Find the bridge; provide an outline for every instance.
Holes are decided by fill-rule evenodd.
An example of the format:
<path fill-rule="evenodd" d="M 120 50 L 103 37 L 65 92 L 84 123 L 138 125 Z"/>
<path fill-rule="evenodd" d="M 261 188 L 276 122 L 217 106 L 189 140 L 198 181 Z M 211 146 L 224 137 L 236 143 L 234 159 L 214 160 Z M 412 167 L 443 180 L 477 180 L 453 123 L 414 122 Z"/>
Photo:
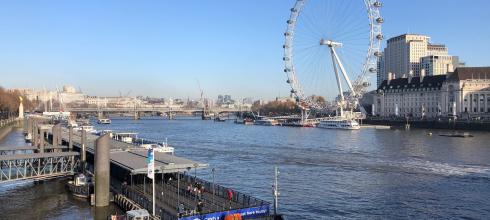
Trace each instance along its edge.
<path fill-rule="evenodd" d="M 203 108 L 182 108 L 160 107 L 131 107 L 117 108 L 115 107 L 93 108 L 66 108 L 65 110 L 70 112 L 79 113 L 96 113 L 100 112 L 109 113 L 117 113 L 140 112 L 149 112 L 170 113 L 168 112 L 175 113 L 186 113 L 190 114 L 194 113 L 203 112 Z M 225 113 L 246 112 L 251 110 L 248 108 L 214 108 L 210 109 L 206 109 L 206 112 L 221 113 Z"/>

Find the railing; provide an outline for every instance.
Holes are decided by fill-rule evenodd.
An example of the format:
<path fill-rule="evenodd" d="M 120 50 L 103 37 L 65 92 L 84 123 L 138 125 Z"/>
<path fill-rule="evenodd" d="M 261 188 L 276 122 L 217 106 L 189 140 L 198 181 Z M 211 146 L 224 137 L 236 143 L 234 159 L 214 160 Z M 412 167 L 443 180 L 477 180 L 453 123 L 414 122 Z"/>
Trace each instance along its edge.
<path fill-rule="evenodd" d="M 1 128 L 8 125 L 12 124 L 12 123 L 17 121 L 20 119 L 16 118 L 9 118 L 5 119 L 0 119 L 0 128 Z"/>

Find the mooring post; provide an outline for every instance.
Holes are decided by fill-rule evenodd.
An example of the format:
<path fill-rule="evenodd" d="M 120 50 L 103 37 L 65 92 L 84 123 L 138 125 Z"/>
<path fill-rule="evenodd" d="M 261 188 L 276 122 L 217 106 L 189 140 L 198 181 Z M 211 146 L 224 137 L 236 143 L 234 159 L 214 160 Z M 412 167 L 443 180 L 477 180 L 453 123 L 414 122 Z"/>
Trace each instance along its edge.
<path fill-rule="evenodd" d="M 68 145 L 69 151 L 72 151 L 73 149 L 73 127 L 70 126 L 69 129 L 69 136 Z"/>
<path fill-rule="evenodd" d="M 33 134 L 32 129 L 33 131 L 32 126 L 32 119 L 30 116 L 27 120 L 27 137 L 31 139 L 32 142 L 32 132 Z"/>
<path fill-rule="evenodd" d="M 81 142 L 81 159 L 82 173 L 85 173 L 86 153 L 86 145 L 85 147 L 86 139 L 86 130 L 84 129 L 82 129 Z"/>
<path fill-rule="evenodd" d="M 109 206 L 109 198 L 110 176 L 110 160 L 109 156 L 110 152 L 110 138 L 108 134 L 106 134 L 96 139 L 95 144 L 95 206 L 100 207 Z"/>
<path fill-rule="evenodd" d="M 59 146 L 59 141 L 60 137 L 59 136 L 59 132 L 58 132 L 61 127 L 61 126 L 59 123 L 55 125 L 52 128 L 52 144 L 54 148 L 55 146 L 55 148 Z M 55 149 L 54 151 L 56 151 Z"/>
<path fill-rule="evenodd" d="M 34 120 L 32 127 L 32 132 L 31 145 L 35 147 L 37 147 L 38 141 L 38 130 L 37 125 Z"/>
<path fill-rule="evenodd" d="M 58 124 L 57 132 L 58 136 L 58 146 L 62 146 L 62 129 L 61 124 Z"/>
<path fill-rule="evenodd" d="M 44 153 L 45 139 L 45 130 L 41 128 L 39 128 L 40 130 L 40 134 L 41 132 L 39 139 L 40 137 L 39 151 L 40 153 Z"/>

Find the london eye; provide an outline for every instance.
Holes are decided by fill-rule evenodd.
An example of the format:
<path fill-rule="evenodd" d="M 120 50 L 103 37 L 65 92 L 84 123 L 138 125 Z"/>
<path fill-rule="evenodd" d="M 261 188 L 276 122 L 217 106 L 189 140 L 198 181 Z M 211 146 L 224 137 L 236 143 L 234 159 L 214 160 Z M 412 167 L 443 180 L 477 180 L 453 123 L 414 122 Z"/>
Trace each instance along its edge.
<path fill-rule="evenodd" d="M 323 110 L 327 107 L 324 103 L 320 103 L 314 98 L 320 96 L 331 101 L 330 107 L 335 108 L 339 116 L 344 116 L 343 109 L 359 109 L 359 100 L 366 91 L 370 85 L 370 76 L 377 72 L 377 60 L 381 55 L 380 49 L 383 38 L 381 26 L 384 21 L 380 14 L 381 2 L 377 0 L 297 0 L 290 10 L 290 15 L 285 33 L 284 54 L 284 71 L 287 76 L 287 82 L 290 86 L 292 95 L 301 109 L 306 112 L 312 110 Z M 307 113 L 303 117 L 308 117 Z"/>

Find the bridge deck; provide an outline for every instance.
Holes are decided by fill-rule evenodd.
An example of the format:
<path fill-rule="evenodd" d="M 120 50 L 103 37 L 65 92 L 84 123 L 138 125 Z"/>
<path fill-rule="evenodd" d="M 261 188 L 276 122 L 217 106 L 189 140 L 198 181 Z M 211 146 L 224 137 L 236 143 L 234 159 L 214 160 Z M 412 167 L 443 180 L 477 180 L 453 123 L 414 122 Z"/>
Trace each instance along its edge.
<path fill-rule="evenodd" d="M 33 159 L 38 158 L 60 157 L 75 156 L 79 155 L 79 153 L 77 152 L 59 152 L 55 153 L 42 153 L 22 154 L 2 155 L 0 155 L 0 161 L 15 160 Z"/>
<path fill-rule="evenodd" d="M 5 147 L 0 147 L 0 151 L 18 151 L 16 150 L 22 151 L 33 150 L 37 150 L 38 148 L 34 146 L 3 146 Z M 56 149 L 68 149 L 67 146 L 54 146 L 48 145 L 50 146 L 45 146 L 44 150 L 45 149 L 47 150 Z"/>

